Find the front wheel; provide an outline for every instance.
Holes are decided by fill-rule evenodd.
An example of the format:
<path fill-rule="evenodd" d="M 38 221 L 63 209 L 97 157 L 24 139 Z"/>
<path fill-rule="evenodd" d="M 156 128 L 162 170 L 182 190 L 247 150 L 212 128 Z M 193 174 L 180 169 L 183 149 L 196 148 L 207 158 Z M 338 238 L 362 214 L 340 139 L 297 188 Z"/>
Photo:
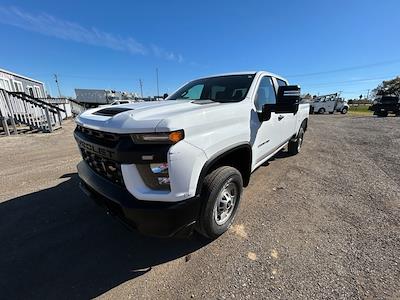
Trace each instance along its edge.
<path fill-rule="evenodd" d="M 197 227 L 197 231 L 204 236 L 211 239 L 214 239 L 223 234 L 232 224 L 236 214 L 241 198 L 243 187 L 243 181 L 240 172 L 235 168 L 227 166 L 223 166 L 216 169 L 206 176 L 204 183 L 202 194 L 202 200 L 205 201 L 201 211 Z"/>
<path fill-rule="evenodd" d="M 318 114 L 324 114 L 325 113 L 325 109 L 324 108 L 321 108 L 318 110 Z"/>
<path fill-rule="evenodd" d="M 341 111 L 341 114 L 345 114 L 349 111 L 348 110 L 347 108 L 343 108 Z"/>
<path fill-rule="evenodd" d="M 288 148 L 288 150 L 289 154 L 294 155 L 300 152 L 304 138 L 304 134 L 305 132 L 303 127 L 302 126 L 299 130 L 299 131 L 295 140 L 293 140 L 289 141 Z"/>

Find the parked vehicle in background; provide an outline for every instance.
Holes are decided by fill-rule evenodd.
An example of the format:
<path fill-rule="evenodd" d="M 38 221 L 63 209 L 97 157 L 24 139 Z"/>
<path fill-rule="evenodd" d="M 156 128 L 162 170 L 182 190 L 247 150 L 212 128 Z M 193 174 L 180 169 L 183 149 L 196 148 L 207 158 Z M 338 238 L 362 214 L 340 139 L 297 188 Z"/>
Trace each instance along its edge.
<path fill-rule="evenodd" d="M 124 104 L 128 104 L 138 102 L 134 100 L 116 100 L 111 103 L 106 105 L 101 105 L 98 107 L 104 107 L 112 105 L 110 106 L 112 106 Z"/>
<path fill-rule="evenodd" d="M 300 87 L 290 86 L 283 77 L 261 71 L 228 74 L 202 78 L 187 83 L 164 101 L 146 102 L 92 109 L 84 112 L 76 118 L 77 126 L 74 135 L 84 160 L 77 165 L 83 191 L 105 205 L 108 209 L 145 234 L 160 236 L 169 236 L 186 234 L 194 228 L 208 238 L 216 238 L 227 230 L 234 220 L 242 195 L 243 187 L 247 186 L 252 172 L 286 146 L 290 154 L 296 154 L 300 151 L 308 124 L 309 104 L 300 104 Z"/>
<path fill-rule="evenodd" d="M 323 114 L 327 112 L 331 114 L 335 112 L 339 112 L 343 114 L 345 114 L 348 112 L 349 108 L 347 101 L 342 98 L 338 97 L 338 93 L 333 93 L 335 94 L 331 94 L 320 96 L 316 98 L 311 102 L 310 107 L 310 112 L 313 113 Z"/>
<path fill-rule="evenodd" d="M 340 113 L 345 114 L 347 113 L 349 109 L 349 105 L 347 101 L 342 98 L 338 98 L 337 101 L 335 111 Z"/>
<path fill-rule="evenodd" d="M 373 111 L 375 116 L 376 115 L 382 117 L 387 117 L 389 113 L 395 114 L 395 115 L 399 116 L 400 114 L 400 101 L 398 96 L 378 96 L 374 101 L 372 106 L 370 106 L 369 110 Z"/>

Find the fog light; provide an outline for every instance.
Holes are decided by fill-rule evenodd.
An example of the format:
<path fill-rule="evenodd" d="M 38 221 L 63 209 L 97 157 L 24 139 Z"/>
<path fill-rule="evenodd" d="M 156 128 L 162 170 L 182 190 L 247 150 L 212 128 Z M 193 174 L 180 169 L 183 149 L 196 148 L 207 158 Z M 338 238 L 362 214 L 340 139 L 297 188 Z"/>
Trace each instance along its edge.
<path fill-rule="evenodd" d="M 163 173 L 163 174 L 168 173 L 168 163 L 157 163 L 159 164 L 154 163 L 149 165 L 152 171 L 154 174 L 158 174 Z"/>
<path fill-rule="evenodd" d="M 143 164 L 139 164 L 136 166 L 144 182 L 149 188 L 157 190 L 170 190 L 170 181 L 168 169 L 168 163 L 164 162 L 159 163 Z"/>
<path fill-rule="evenodd" d="M 161 185 L 169 185 L 170 183 L 170 178 L 168 177 L 158 177 L 158 183 Z"/>

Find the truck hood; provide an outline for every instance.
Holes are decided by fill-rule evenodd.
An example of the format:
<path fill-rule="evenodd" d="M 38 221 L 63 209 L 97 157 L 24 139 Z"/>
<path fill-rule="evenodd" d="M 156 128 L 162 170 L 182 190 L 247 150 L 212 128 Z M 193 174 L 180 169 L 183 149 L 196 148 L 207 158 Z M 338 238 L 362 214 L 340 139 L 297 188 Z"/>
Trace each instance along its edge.
<path fill-rule="evenodd" d="M 168 101 L 158 101 L 134 103 L 121 105 L 95 108 L 85 111 L 76 118 L 76 123 L 93 129 L 116 133 L 130 133 L 151 132 L 180 129 L 184 127 L 183 121 L 190 119 L 183 116 L 188 116 L 203 115 L 207 111 L 212 111 L 224 105 L 229 105 L 229 103 L 222 103 L 207 101 L 166 100 Z M 126 110 L 110 116 L 102 115 L 100 111 L 108 108 L 122 108 Z M 171 128 L 164 125 L 173 123 L 175 127 L 179 124 L 180 128 Z M 161 128 L 156 128 L 160 123 L 164 124 Z"/>

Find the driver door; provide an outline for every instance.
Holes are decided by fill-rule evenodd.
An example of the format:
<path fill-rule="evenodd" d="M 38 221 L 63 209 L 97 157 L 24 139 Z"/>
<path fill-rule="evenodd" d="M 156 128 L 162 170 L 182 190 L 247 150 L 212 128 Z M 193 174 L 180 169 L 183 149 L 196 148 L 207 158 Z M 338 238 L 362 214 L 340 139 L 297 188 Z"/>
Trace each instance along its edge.
<path fill-rule="evenodd" d="M 254 101 L 254 111 L 252 112 L 251 123 L 251 137 L 253 153 L 253 168 L 268 156 L 274 152 L 279 146 L 280 141 L 279 124 L 281 121 L 276 113 L 271 112 L 271 119 L 264 121 L 259 117 L 265 104 L 276 104 L 276 95 L 272 80 L 272 78 L 268 76 L 264 76 L 259 81 Z"/>

